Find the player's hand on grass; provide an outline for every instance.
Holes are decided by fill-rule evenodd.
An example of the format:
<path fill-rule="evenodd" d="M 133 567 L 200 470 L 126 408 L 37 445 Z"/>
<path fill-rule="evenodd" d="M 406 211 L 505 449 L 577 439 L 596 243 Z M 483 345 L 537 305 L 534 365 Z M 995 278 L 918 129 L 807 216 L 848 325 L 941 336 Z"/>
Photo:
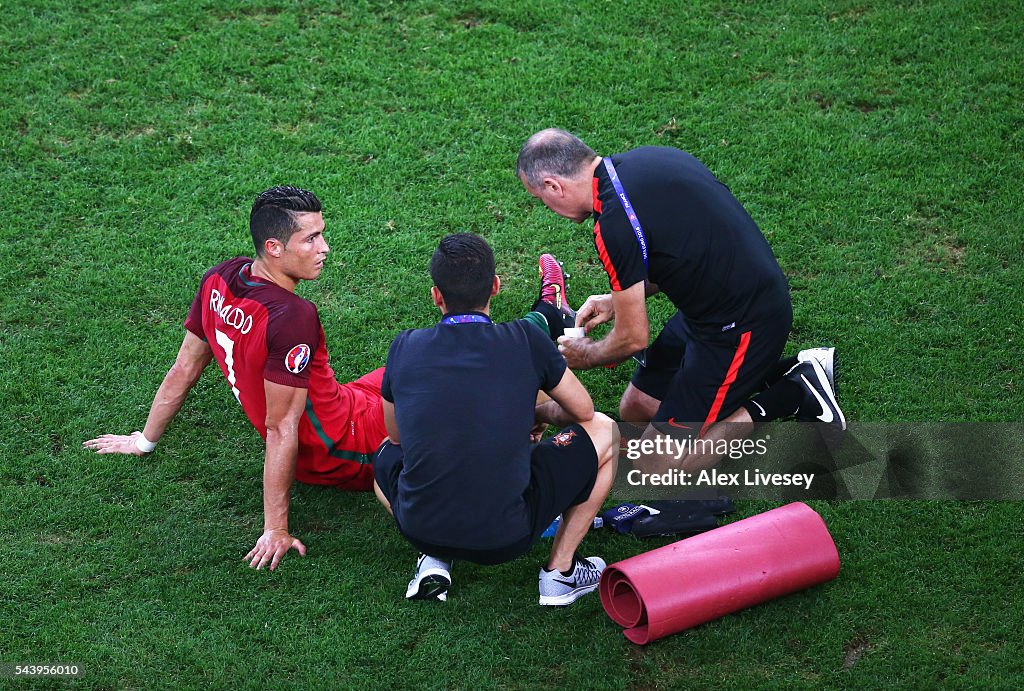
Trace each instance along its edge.
<path fill-rule="evenodd" d="M 248 561 L 251 568 L 261 569 L 269 563 L 270 570 L 274 570 L 288 551 L 294 548 L 300 555 L 305 556 L 306 548 L 302 542 L 289 534 L 287 530 L 277 529 L 279 530 L 266 530 L 258 540 L 255 547 L 243 558 Z"/>
<path fill-rule="evenodd" d="M 90 449 L 100 454 L 113 454 L 118 453 L 139 456 L 145 455 L 138 447 L 136 443 L 137 439 L 142 435 L 142 431 L 136 431 L 129 435 L 105 434 L 93 439 L 83 442 L 83 448 Z"/>
<path fill-rule="evenodd" d="M 538 421 L 534 425 L 530 433 L 530 441 L 535 444 L 541 441 L 544 433 L 548 426 L 548 422 Z"/>
<path fill-rule="evenodd" d="M 601 295 L 590 295 L 576 313 L 575 326 L 585 328 L 588 333 L 592 328 L 612 320 L 615 312 L 611 293 Z"/>

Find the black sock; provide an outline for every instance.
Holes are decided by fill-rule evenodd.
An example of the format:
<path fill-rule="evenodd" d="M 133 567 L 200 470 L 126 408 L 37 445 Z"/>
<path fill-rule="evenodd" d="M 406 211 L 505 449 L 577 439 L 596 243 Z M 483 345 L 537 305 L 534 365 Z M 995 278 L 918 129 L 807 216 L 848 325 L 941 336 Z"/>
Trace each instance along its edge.
<path fill-rule="evenodd" d="M 531 311 L 538 312 L 544 317 L 547 322 L 552 340 L 556 340 L 559 336 L 563 335 L 563 329 L 575 325 L 574 319 L 549 303 L 539 300 L 531 307 Z"/>
<path fill-rule="evenodd" d="M 568 571 L 563 571 L 553 568 L 548 568 L 547 564 L 543 565 L 544 570 L 548 572 L 557 571 L 562 575 L 567 577 L 572 575 L 575 570 L 575 566 L 578 559 L 577 554 L 578 553 L 574 553 L 572 561 L 570 567 Z M 560 517 L 564 520 L 564 516 Z"/>
<path fill-rule="evenodd" d="M 766 376 L 765 380 L 762 387 L 762 390 L 769 388 L 780 380 L 791 368 L 797 364 L 798 360 L 796 355 L 779 361 Z"/>
<path fill-rule="evenodd" d="M 763 422 L 780 419 L 794 415 L 803 401 L 805 394 L 804 387 L 796 381 L 784 378 L 779 380 L 775 384 L 753 397 L 741 406 L 748 411 L 755 422 Z"/>

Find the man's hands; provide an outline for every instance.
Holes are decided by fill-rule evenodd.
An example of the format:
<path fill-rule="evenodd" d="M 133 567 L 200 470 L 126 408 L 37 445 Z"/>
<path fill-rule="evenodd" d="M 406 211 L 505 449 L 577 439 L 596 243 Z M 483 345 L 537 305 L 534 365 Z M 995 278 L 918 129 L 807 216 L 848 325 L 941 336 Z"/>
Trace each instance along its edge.
<path fill-rule="evenodd" d="M 611 293 L 601 295 L 591 295 L 584 303 L 576 313 L 576 326 L 585 328 L 587 332 L 599 325 L 614 319 L 615 311 Z"/>
<path fill-rule="evenodd" d="M 604 365 L 615 366 L 648 346 L 649 326 L 645 302 L 648 284 L 640 281 L 625 289 L 602 295 L 591 295 L 576 314 L 576 327 L 582 326 L 588 333 L 598 325 L 614 321 L 614 325 L 602 339 L 593 341 L 590 337 L 576 338 L 561 336 L 558 340 L 558 348 L 571 369 L 588 369 Z"/>
<path fill-rule="evenodd" d="M 539 443 L 543 438 L 544 433 L 548 427 L 548 422 L 537 421 L 531 430 L 530 435 L 530 442 L 534 444 Z"/>
<path fill-rule="evenodd" d="M 575 326 L 584 328 L 588 332 L 599 325 L 613 320 L 615 315 L 613 300 L 611 293 L 602 295 L 590 295 L 577 312 Z M 580 337 L 560 336 L 557 340 L 559 352 L 563 355 L 570 369 L 581 370 L 589 369 L 594 366 L 588 356 L 589 350 L 595 342 L 588 337 Z"/>
<path fill-rule="evenodd" d="M 306 546 L 299 540 L 291 536 L 287 530 L 281 529 L 266 530 L 258 540 L 255 547 L 243 559 L 248 561 L 251 568 L 262 569 L 269 561 L 269 567 L 271 571 L 275 570 L 281 560 L 289 550 L 294 548 L 303 557 L 306 553 Z"/>
<path fill-rule="evenodd" d="M 136 440 L 142 435 L 142 431 L 136 431 L 128 435 L 105 434 L 93 439 L 83 442 L 83 448 L 90 449 L 100 454 L 113 454 L 118 453 L 139 456 L 146 455 L 136 446 Z"/>
<path fill-rule="evenodd" d="M 590 363 L 588 357 L 588 349 L 594 342 L 588 337 L 574 337 L 562 335 L 558 339 L 558 349 L 566 361 L 569 368 L 576 370 L 585 370 L 594 367 Z"/>

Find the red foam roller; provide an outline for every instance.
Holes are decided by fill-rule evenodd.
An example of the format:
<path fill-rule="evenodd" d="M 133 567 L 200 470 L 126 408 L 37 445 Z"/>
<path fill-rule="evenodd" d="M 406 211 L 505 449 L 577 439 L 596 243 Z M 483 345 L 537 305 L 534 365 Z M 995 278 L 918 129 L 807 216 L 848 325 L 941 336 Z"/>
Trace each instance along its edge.
<path fill-rule="evenodd" d="M 822 518 L 806 504 L 797 502 L 763 513 L 610 565 L 605 569 L 600 582 L 601 601 L 607 614 L 626 629 L 623 634 L 633 643 L 644 644 L 755 605 L 834 579 L 840 568 L 838 552 Z"/>

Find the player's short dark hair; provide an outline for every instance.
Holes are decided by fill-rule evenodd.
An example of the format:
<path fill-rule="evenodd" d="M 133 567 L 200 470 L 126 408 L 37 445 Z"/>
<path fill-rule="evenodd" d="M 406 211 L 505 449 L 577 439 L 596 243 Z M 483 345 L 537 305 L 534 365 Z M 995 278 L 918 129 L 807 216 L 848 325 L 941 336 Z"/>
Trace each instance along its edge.
<path fill-rule="evenodd" d="M 524 178 L 530 187 L 538 188 L 542 185 L 544 176 L 556 175 L 567 178 L 574 178 L 585 165 L 593 161 L 598 155 L 579 138 L 564 129 L 551 128 L 537 132 L 526 141 L 519 152 L 516 165 L 516 175 Z"/>
<path fill-rule="evenodd" d="M 461 312 L 481 309 L 486 306 L 489 300 L 495 274 L 495 263 L 492 249 L 482 237 L 474 234 L 464 233 L 448 235 L 441 240 L 431 259 L 430 270 L 432 280 L 441 293 L 449 312 Z"/>
<path fill-rule="evenodd" d="M 277 239 L 286 245 L 290 237 L 299 229 L 295 217 L 295 213 L 308 212 L 320 212 L 322 208 L 321 202 L 313 192 L 291 186 L 276 186 L 262 192 L 254 201 L 250 214 L 250 229 L 257 256 L 263 256 L 265 241 L 271 238 Z"/>

